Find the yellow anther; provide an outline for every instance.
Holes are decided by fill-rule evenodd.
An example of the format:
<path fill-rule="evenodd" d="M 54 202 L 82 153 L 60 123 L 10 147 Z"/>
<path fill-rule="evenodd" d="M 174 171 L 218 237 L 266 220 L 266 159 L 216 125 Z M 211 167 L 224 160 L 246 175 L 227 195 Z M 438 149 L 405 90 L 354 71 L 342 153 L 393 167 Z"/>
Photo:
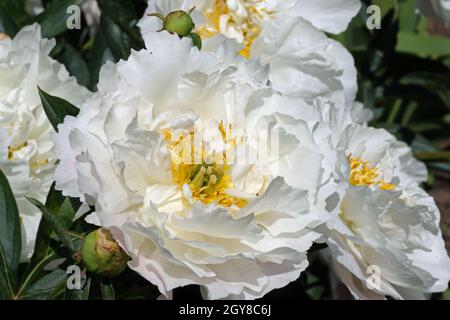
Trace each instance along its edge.
<path fill-rule="evenodd" d="M 235 12 L 231 11 L 228 6 L 226 0 L 215 0 L 211 8 L 206 9 L 204 13 L 207 21 L 207 24 L 200 27 L 197 31 L 202 38 L 207 38 L 215 35 L 221 31 L 221 27 L 225 26 L 233 28 L 242 33 L 244 39 L 243 41 L 244 47 L 239 53 L 246 58 L 250 58 L 251 48 L 254 40 L 260 35 L 263 21 L 268 19 L 273 13 L 262 7 L 261 4 L 266 0 L 244 0 L 239 2 L 245 9 L 246 13 L 239 15 Z"/>
<path fill-rule="evenodd" d="M 194 199 L 205 204 L 216 202 L 221 206 L 228 207 L 235 205 L 241 208 L 247 204 L 247 200 L 231 196 L 227 194 L 227 190 L 233 188 L 230 173 L 230 164 L 216 163 L 213 156 L 208 155 L 205 150 L 194 150 L 190 144 L 193 133 L 182 136 L 174 142 L 166 139 L 168 149 L 171 153 L 172 165 L 172 177 L 175 183 L 177 183 L 181 190 L 187 183 Z M 201 159 L 202 164 L 195 164 L 183 162 L 184 147 L 192 152 L 192 159 L 195 159 L 194 152 L 201 153 Z M 173 135 L 163 132 L 165 138 Z M 217 129 L 220 131 L 225 127 L 223 124 Z"/>
<path fill-rule="evenodd" d="M 354 186 L 365 186 L 378 185 L 380 189 L 385 190 L 392 190 L 396 187 L 394 184 L 388 183 L 381 179 L 379 179 L 379 172 L 376 168 L 371 166 L 368 162 L 363 160 L 359 158 L 353 158 L 349 157 L 350 165 L 350 175 L 349 179 L 350 183 Z"/>
<path fill-rule="evenodd" d="M 28 146 L 28 145 L 27 141 L 24 142 L 17 145 L 8 146 L 8 155 L 7 159 L 9 160 L 13 160 L 14 158 L 14 153 L 19 151 L 24 148 Z"/>

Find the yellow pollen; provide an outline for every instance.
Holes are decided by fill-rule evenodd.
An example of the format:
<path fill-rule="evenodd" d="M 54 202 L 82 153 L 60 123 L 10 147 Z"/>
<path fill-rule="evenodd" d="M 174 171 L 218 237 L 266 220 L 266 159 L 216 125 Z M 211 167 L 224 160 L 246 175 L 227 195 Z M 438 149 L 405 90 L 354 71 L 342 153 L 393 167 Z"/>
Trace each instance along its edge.
<path fill-rule="evenodd" d="M 172 178 L 182 191 L 183 186 L 188 185 L 194 199 L 206 205 L 215 202 L 220 206 L 225 207 L 230 207 L 234 205 L 240 208 L 246 206 L 247 200 L 229 195 L 226 190 L 233 188 L 230 172 L 231 168 L 229 164 L 220 164 L 215 161 L 213 157 L 205 155 L 205 150 L 198 151 L 193 147 L 194 143 L 194 135 L 193 132 L 182 136 L 175 142 L 166 140 L 167 146 L 171 153 L 172 165 L 171 163 Z M 189 161 L 183 161 L 187 149 L 189 154 Z M 199 159 L 200 164 L 194 160 Z M 222 124 L 219 128 L 221 131 L 220 127 L 224 128 Z M 165 137 L 170 135 L 163 134 Z"/>
<path fill-rule="evenodd" d="M 242 33 L 244 39 L 243 41 L 244 47 L 239 53 L 246 58 L 250 58 L 251 54 L 251 47 L 254 41 L 259 35 L 261 32 L 262 21 L 266 20 L 273 13 L 264 8 L 260 8 L 260 4 L 267 0 L 244 0 L 239 2 L 245 7 L 246 14 L 240 17 L 234 12 L 229 9 L 226 0 L 214 0 L 212 7 L 205 10 L 204 12 L 207 22 L 208 23 L 198 28 L 197 33 L 203 38 L 208 38 L 220 33 L 224 23 L 228 26 L 233 28 Z"/>
<path fill-rule="evenodd" d="M 47 166 L 45 165 L 49 164 L 49 159 L 37 159 L 39 160 L 30 161 L 30 164 L 31 168 L 35 170 L 42 166 Z"/>
<path fill-rule="evenodd" d="M 19 151 L 24 148 L 27 147 L 28 143 L 26 141 L 18 145 L 12 146 L 8 146 L 8 155 L 7 159 L 9 160 L 13 160 L 14 158 L 14 153 Z"/>
<path fill-rule="evenodd" d="M 360 158 L 353 158 L 349 157 L 350 165 L 350 183 L 354 186 L 365 186 L 378 185 L 380 189 L 385 190 L 392 190 L 395 188 L 395 184 L 388 183 L 381 179 L 379 179 L 379 172 L 376 168 L 371 166 L 368 161 L 364 161 Z"/>

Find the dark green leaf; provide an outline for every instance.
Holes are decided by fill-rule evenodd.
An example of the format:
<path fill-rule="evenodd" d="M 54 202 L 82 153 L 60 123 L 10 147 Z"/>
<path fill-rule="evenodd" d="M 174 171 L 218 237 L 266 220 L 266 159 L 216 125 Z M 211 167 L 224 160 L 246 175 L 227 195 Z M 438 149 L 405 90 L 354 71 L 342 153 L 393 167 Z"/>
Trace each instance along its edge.
<path fill-rule="evenodd" d="M 25 1 L 27 0 L 2 0 L 0 4 L 0 6 L 4 8 L 4 9 L 13 20 L 14 20 L 18 27 L 23 27 L 27 22 L 29 18 L 29 17 L 25 10 Z"/>
<path fill-rule="evenodd" d="M 405 85 L 410 85 L 419 86 L 423 87 L 440 98 L 442 102 L 446 104 L 449 109 L 450 107 L 450 74 L 443 75 L 435 73 L 421 71 L 419 72 L 413 72 L 407 75 L 401 79 L 401 83 Z"/>
<path fill-rule="evenodd" d="M 63 293 L 65 288 L 67 275 L 64 270 L 58 269 L 45 276 L 37 281 L 24 292 L 19 298 L 25 300 L 29 299 L 38 300 L 49 300 L 54 299 L 58 297 Z"/>
<path fill-rule="evenodd" d="M 46 93 L 38 87 L 39 93 L 42 103 L 44 109 L 47 116 L 55 131 L 58 131 L 58 124 L 62 123 L 67 115 L 73 116 L 77 116 L 79 112 L 79 109 L 70 103 L 65 100 L 58 97 L 52 96 Z"/>
<path fill-rule="evenodd" d="M 99 73 L 101 68 L 108 60 L 115 61 L 115 59 L 112 53 L 109 48 L 108 48 L 102 32 L 98 32 L 95 38 L 91 55 L 90 60 L 89 67 L 91 71 L 91 89 L 95 89 L 99 79 Z"/>
<path fill-rule="evenodd" d="M 135 5 L 132 1 L 122 2 L 111 0 L 99 0 L 98 3 L 102 13 L 100 25 L 100 31 L 106 41 L 107 46 L 111 51 L 116 60 L 125 59 L 129 56 L 132 48 L 138 50 L 146 47 L 140 33 L 139 29 L 136 25 L 142 15 Z"/>
<path fill-rule="evenodd" d="M 101 289 L 103 300 L 115 300 L 115 292 L 113 284 L 109 282 L 103 281 L 101 283 Z"/>
<path fill-rule="evenodd" d="M 42 203 L 35 199 L 27 198 L 28 200 L 38 208 L 39 208 L 43 215 L 43 217 L 56 233 L 61 241 L 64 243 L 65 247 L 74 252 L 74 245 L 71 237 L 70 232 L 67 227 L 64 220 L 61 217 L 50 212 Z"/>
<path fill-rule="evenodd" d="M 19 29 L 16 23 L 10 15 L 8 11 L 4 6 L 3 4 L 0 4 L 0 33 L 4 33 L 10 36 L 10 37 L 14 37 L 18 31 Z"/>
<path fill-rule="evenodd" d="M 52 38 L 68 30 L 67 27 L 67 20 L 69 16 L 67 12 L 68 7 L 72 5 L 79 5 L 83 4 L 86 0 L 63 0 L 55 3 L 51 5 L 41 14 L 37 18 L 37 20 L 40 24 L 42 28 L 42 36 L 48 38 Z"/>
<path fill-rule="evenodd" d="M 397 41 L 397 33 L 399 29 L 399 24 L 394 10 L 390 10 L 385 16 L 382 21 L 381 29 L 377 31 L 368 48 L 369 54 L 368 74 L 372 75 L 376 74 L 384 68 L 390 61 L 394 55 Z"/>
<path fill-rule="evenodd" d="M 65 295 L 65 299 L 68 300 L 89 300 L 91 284 L 92 280 L 90 277 L 88 277 L 84 286 L 82 289 L 76 289 L 72 290 L 66 289 Z"/>
<path fill-rule="evenodd" d="M 86 62 L 83 58 L 79 51 L 76 50 L 72 45 L 65 41 L 59 46 L 57 53 L 52 55 L 55 59 L 64 64 L 70 74 L 76 78 L 78 83 L 90 89 L 90 72 Z"/>
<path fill-rule="evenodd" d="M 0 299 L 6 299 L 13 298 L 17 284 L 17 272 L 19 265 L 21 250 L 21 236 L 20 219 L 17 206 L 13 194 L 6 177 L 0 169 Z"/>
<path fill-rule="evenodd" d="M 58 257 L 55 251 L 56 244 L 54 244 L 52 239 L 53 235 L 52 227 L 46 219 L 42 218 L 39 225 L 33 255 L 24 274 L 22 282 L 22 287 L 26 288 L 29 285 L 38 277 L 45 265 Z M 48 194 L 45 206 L 52 214 L 60 216 L 64 224 L 68 228 L 70 228 L 75 212 L 75 208 L 79 207 L 78 201 L 63 196 L 61 192 L 55 189 L 55 185 L 54 182 Z"/>

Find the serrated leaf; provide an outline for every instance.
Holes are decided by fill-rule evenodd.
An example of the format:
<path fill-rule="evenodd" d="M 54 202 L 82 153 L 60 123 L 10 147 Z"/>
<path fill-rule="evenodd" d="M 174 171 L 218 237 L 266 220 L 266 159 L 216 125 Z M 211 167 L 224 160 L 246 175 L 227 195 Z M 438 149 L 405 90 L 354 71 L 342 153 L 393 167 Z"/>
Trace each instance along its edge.
<path fill-rule="evenodd" d="M 16 202 L 8 181 L 6 177 L 0 169 L 0 299 L 9 299 L 13 298 L 17 284 L 17 272 L 19 265 L 22 244 L 21 243 L 21 237 L 20 218 Z"/>
<path fill-rule="evenodd" d="M 42 90 L 38 87 L 39 93 L 43 107 L 46 114 L 55 131 L 58 131 L 58 124 L 62 123 L 67 115 L 73 116 L 77 116 L 80 110 L 67 101 L 61 98 L 54 96 L 48 94 Z"/>

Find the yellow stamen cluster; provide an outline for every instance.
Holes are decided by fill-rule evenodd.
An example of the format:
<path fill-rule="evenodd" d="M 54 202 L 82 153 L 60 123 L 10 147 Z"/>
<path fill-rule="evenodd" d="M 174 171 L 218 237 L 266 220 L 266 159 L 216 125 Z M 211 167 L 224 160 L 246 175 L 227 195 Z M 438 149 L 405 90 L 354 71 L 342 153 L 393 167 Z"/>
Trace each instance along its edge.
<path fill-rule="evenodd" d="M 267 19 L 273 13 L 260 6 L 258 6 L 266 0 L 244 0 L 240 2 L 244 6 L 246 13 L 244 16 L 240 17 L 229 9 L 226 0 L 214 0 L 214 3 L 211 8 L 205 10 L 204 14 L 208 22 L 206 25 L 202 26 L 198 29 L 198 33 L 202 38 L 207 38 L 215 35 L 221 31 L 221 24 L 226 23 L 226 25 L 234 28 L 242 33 L 244 38 L 244 47 L 239 53 L 246 58 L 250 58 L 250 52 L 252 44 L 261 32 L 261 27 L 262 21 Z"/>
<path fill-rule="evenodd" d="M 8 146 L 8 155 L 7 159 L 9 160 L 13 160 L 14 158 L 14 153 L 19 151 L 24 148 L 28 146 L 28 144 L 26 141 L 22 143 L 17 145 L 12 146 Z"/>
<path fill-rule="evenodd" d="M 181 190 L 187 184 L 192 194 L 192 198 L 199 201 L 204 204 L 209 204 L 215 202 L 220 206 L 225 207 L 230 207 L 234 205 L 242 209 L 247 204 L 247 200 L 229 195 L 226 190 L 233 188 L 230 173 L 230 165 L 225 163 L 217 163 L 209 156 L 208 156 L 203 148 L 199 151 L 194 148 L 194 132 L 181 136 L 175 142 L 167 141 L 172 138 L 172 134 L 166 131 L 164 134 L 168 148 L 171 152 L 172 165 L 171 165 L 172 177 L 175 183 L 179 185 Z M 224 132 L 224 127 L 222 123 L 218 127 L 225 141 Z M 186 156 L 186 150 L 188 150 L 189 156 L 189 161 L 184 161 Z M 222 159 L 227 160 L 225 154 Z M 196 163 L 199 159 L 201 164 Z"/>
<path fill-rule="evenodd" d="M 364 161 L 360 158 L 350 158 L 350 183 L 354 186 L 365 186 L 378 185 L 380 189 L 385 190 L 392 190 L 395 188 L 395 184 L 388 183 L 381 179 L 379 179 L 379 172 L 376 168 L 371 166 L 368 161 Z"/>

